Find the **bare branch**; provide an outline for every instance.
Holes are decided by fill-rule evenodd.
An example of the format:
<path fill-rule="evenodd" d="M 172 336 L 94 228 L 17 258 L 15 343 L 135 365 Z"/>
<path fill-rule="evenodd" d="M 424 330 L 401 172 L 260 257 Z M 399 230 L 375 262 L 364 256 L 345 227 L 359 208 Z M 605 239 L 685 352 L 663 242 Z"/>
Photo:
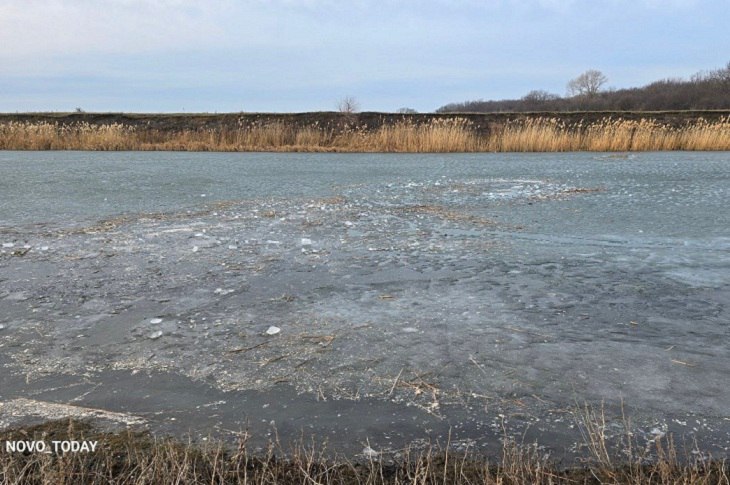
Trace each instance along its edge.
<path fill-rule="evenodd" d="M 567 86 L 568 93 L 573 96 L 584 96 L 591 97 L 596 95 L 600 89 L 609 79 L 600 71 L 596 70 L 588 70 L 569 82 Z"/>

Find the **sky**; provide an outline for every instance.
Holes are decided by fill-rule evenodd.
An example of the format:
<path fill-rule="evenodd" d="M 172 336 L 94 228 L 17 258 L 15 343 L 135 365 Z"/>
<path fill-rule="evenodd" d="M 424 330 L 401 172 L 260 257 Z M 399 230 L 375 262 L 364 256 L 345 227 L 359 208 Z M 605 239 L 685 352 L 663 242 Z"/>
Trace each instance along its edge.
<path fill-rule="evenodd" d="M 71 111 L 80 108 L 89 112 L 292 112 L 336 110 L 338 100 L 352 95 L 363 111 L 393 111 L 405 107 L 428 113 L 448 103 L 479 99 L 515 99 L 536 88 L 564 96 L 567 82 L 589 68 L 600 70 L 608 77 L 608 88 L 636 87 L 664 78 L 688 78 L 697 71 L 721 68 L 730 63 L 730 0 L 211 0 L 0 0 L 0 112 Z"/>

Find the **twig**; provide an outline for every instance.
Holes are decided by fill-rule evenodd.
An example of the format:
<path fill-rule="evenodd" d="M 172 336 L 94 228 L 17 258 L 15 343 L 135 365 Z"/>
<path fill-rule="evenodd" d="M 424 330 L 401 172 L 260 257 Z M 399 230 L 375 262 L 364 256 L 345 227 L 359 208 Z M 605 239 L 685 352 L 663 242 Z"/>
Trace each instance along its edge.
<path fill-rule="evenodd" d="M 270 342 L 268 341 L 264 341 L 260 343 L 253 346 L 248 347 L 229 350 L 226 352 L 231 353 L 237 353 L 246 352 L 257 348 L 267 344 Z"/>
<path fill-rule="evenodd" d="M 469 358 L 470 361 L 480 370 L 486 375 L 488 376 L 488 374 L 480 364 L 475 360 L 473 356 L 470 355 Z"/>
<path fill-rule="evenodd" d="M 394 390 L 398 383 L 401 375 L 404 369 L 402 367 L 394 382 L 392 386 L 388 395 L 389 396 L 391 396 L 393 394 Z"/>
<path fill-rule="evenodd" d="M 548 339 L 553 337 L 551 336 L 532 331 L 520 329 L 514 327 L 508 326 L 505 327 L 505 328 L 516 332 L 534 335 L 543 338 Z"/>
<path fill-rule="evenodd" d="M 260 362 L 259 367 L 262 367 L 274 362 L 284 359 L 290 356 L 292 354 L 284 354 L 279 356 L 264 360 Z"/>

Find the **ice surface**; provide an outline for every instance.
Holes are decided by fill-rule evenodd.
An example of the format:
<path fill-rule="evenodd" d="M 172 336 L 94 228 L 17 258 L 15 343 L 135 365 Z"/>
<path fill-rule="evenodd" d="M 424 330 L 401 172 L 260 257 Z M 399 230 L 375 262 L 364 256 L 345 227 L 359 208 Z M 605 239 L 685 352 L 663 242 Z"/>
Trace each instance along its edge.
<path fill-rule="evenodd" d="M 180 209 L 174 193 L 149 211 L 135 211 L 138 200 L 132 191 L 121 215 L 94 217 L 77 214 L 73 199 L 58 201 L 43 217 L 67 208 L 57 220 L 14 221 L 1 227 L 4 240 L 25 241 L 33 247 L 52 246 L 54 250 L 17 255 L 8 247 L 0 256 L 0 320 L 5 327 L 0 343 L 14 373 L 24 376 L 102 372 L 110 370 L 173 372 L 228 390 L 270 389 L 281 383 L 326 398 L 374 398 L 412 403 L 431 416 L 465 403 L 493 414 L 511 407 L 544 421 L 546 409 L 563 409 L 579 402 L 620 404 L 621 400 L 645 415 L 649 437 L 657 420 L 694 415 L 720 420 L 728 416 L 730 355 L 727 350 L 730 295 L 730 233 L 727 154 L 638 154 L 636 159 L 600 161 L 589 155 L 372 157 L 377 170 L 360 165 L 371 159 L 306 155 L 308 164 L 270 165 L 287 196 L 272 181 L 263 195 L 236 178 L 240 165 L 218 182 L 226 194 L 204 187 L 210 197 Z M 0 211 L 0 222 L 15 217 L 42 217 L 20 204 Z M 152 329 L 150 315 L 165 316 Z M 269 328 L 285 329 L 271 339 Z M 342 180 L 324 179 L 321 174 L 335 174 Z M 185 197 L 202 192 L 188 187 Z M 293 165 L 308 173 L 294 173 Z"/>

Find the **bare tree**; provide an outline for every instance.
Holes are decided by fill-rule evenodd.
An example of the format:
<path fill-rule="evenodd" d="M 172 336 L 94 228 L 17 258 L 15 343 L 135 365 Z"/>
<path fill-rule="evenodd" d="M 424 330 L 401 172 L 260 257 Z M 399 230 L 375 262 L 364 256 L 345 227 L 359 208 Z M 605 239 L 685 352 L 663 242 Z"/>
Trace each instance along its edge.
<path fill-rule="evenodd" d="M 399 108 L 397 111 L 398 114 L 414 114 L 418 113 L 418 111 L 414 109 L 407 107 L 401 107 L 403 108 Z"/>
<path fill-rule="evenodd" d="M 542 102 L 556 100 L 560 98 L 557 94 L 550 93 L 544 90 L 532 90 L 520 99 L 524 101 L 537 102 Z"/>
<path fill-rule="evenodd" d="M 601 71 L 595 70 L 588 70 L 569 82 L 567 86 L 568 93 L 573 96 L 584 96 L 591 97 L 597 94 L 602 86 L 609 80 Z"/>
<path fill-rule="evenodd" d="M 726 66 L 723 68 L 711 72 L 711 78 L 727 86 L 730 86 L 730 62 L 728 62 Z"/>
<path fill-rule="evenodd" d="M 458 103 L 451 103 L 436 109 L 437 113 L 494 112 L 562 111 L 593 110 L 605 110 L 648 111 L 701 109 L 705 110 L 730 110 L 730 61 L 717 69 L 704 70 L 697 73 L 689 79 L 675 78 L 662 79 L 640 87 L 617 89 L 606 89 L 604 76 L 599 71 L 588 71 L 572 81 L 568 87 L 573 96 L 560 97 L 541 90 L 532 91 L 519 99 L 486 100 L 480 99 Z"/>
<path fill-rule="evenodd" d="M 550 93 L 544 90 L 532 90 L 521 98 L 518 102 L 516 109 L 520 109 L 532 111 L 545 110 L 550 106 L 552 106 L 551 102 L 561 99 L 558 95 Z"/>
<path fill-rule="evenodd" d="M 360 108 L 358 101 L 352 96 L 346 96 L 339 101 L 337 106 L 340 113 L 352 114 L 358 112 Z"/>

